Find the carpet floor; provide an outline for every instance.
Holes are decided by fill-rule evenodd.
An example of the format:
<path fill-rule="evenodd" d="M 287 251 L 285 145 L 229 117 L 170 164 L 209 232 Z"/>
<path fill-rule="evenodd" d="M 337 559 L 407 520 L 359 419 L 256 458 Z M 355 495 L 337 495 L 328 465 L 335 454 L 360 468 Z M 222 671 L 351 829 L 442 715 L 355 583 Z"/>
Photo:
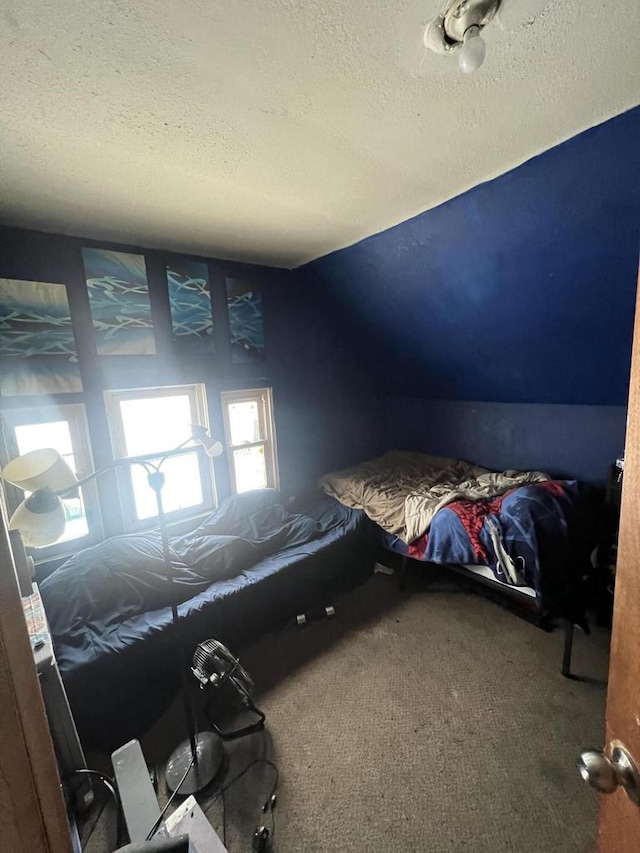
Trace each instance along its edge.
<path fill-rule="evenodd" d="M 242 662 L 256 680 L 256 700 L 267 715 L 267 730 L 227 745 L 229 780 L 255 758 L 269 757 L 277 764 L 280 774 L 273 850 L 279 853 L 338 851 L 345 853 L 444 853 L 448 851 L 542 853 L 590 853 L 594 848 L 597 797 L 581 780 L 574 763 L 581 748 L 602 744 L 608 647 L 607 631 L 596 629 L 591 637 L 575 635 L 573 671 L 582 680 L 567 680 L 560 675 L 562 633 L 545 633 L 484 596 L 475 586 L 445 571 L 430 570 L 412 579 L 409 592 L 399 592 L 396 578 L 375 574 L 364 586 L 334 602 L 337 616 L 298 628 L 291 623 L 241 651 Z M 259 810 L 271 791 L 273 772 L 267 765 L 255 765 L 225 794 L 227 843 L 230 853 L 250 850 L 253 830 L 262 821 L 272 830 L 271 818 Z M 161 765 L 184 731 L 179 704 L 175 704 L 141 743 L 149 765 Z M 222 836 L 222 803 L 212 790 L 198 796 L 211 822 Z M 87 853 L 113 850 L 104 818 L 86 846 Z"/>

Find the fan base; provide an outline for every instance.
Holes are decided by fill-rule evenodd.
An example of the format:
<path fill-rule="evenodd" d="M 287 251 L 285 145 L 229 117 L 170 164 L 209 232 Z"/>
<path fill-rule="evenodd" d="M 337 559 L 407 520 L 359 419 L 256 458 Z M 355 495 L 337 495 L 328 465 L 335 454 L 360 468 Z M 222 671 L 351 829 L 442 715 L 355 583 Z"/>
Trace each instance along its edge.
<path fill-rule="evenodd" d="M 178 787 L 180 795 L 188 796 L 206 787 L 219 773 L 224 759 L 224 751 L 221 739 L 212 732 L 202 732 L 197 735 L 196 742 L 196 760 L 181 785 L 181 781 L 191 762 L 192 755 L 190 741 L 186 740 L 177 747 L 171 755 L 167 763 L 165 775 L 167 787 L 172 791 L 176 791 Z"/>

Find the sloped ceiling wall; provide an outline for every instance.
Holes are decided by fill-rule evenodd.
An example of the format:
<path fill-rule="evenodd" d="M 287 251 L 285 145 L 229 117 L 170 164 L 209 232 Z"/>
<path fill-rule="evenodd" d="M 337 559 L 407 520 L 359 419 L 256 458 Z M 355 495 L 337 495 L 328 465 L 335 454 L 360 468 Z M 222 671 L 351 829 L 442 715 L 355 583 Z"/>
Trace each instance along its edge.
<path fill-rule="evenodd" d="M 403 224 L 305 266 L 301 271 L 308 286 L 326 291 L 334 313 L 350 336 L 353 357 L 369 365 L 383 394 L 439 399 L 523 403 L 626 405 L 639 244 L 640 199 L 640 107 L 580 135 L 509 172 Z"/>

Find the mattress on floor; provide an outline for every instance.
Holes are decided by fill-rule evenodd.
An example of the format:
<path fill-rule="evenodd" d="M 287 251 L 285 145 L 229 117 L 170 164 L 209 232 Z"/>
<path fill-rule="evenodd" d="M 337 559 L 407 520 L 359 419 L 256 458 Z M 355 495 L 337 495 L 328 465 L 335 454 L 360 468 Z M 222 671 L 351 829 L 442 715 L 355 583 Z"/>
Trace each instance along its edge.
<path fill-rule="evenodd" d="M 105 599 L 94 609 L 97 586 L 85 600 L 86 618 L 73 606 L 72 597 L 82 591 L 73 570 L 79 567 L 70 560 L 71 568 L 60 567 L 41 586 L 46 611 L 51 613 L 51 629 L 58 662 L 81 737 L 103 745 L 119 745 L 144 732 L 165 709 L 178 687 L 175 637 L 170 606 L 151 607 L 143 612 L 135 612 L 140 590 L 131 593 L 122 583 L 117 602 L 122 609 L 124 599 L 134 614 L 125 616 L 108 608 L 109 598 L 115 594 L 105 583 L 99 590 Z M 325 495 L 304 501 L 294 509 L 310 521 L 317 534 L 305 541 L 295 532 L 292 546 L 267 555 L 251 566 L 245 564 L 235 575 L 205 585 L 177 606 L 188 665 L 199 642 L 214 637 L 233 648 L 307 609 L 334 602 L 334 596 L 366 579 L 372 571 L 378 542 L 377 528 L 361 511 L 353 511 Z M 143 594 L 155 602 L 160 588 L 149 570 L 144 576 L 152 589 Z M 91 559 L 80 562 L 90 577 Z M 130 571 L 124 581 L 132 581 Z"/>

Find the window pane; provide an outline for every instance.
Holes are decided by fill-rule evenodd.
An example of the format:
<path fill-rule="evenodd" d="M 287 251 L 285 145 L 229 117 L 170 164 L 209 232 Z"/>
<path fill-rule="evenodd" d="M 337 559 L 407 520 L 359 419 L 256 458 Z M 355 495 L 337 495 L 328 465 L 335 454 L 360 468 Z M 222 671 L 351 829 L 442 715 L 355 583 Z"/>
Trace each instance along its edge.
<path fill-rule="evenodd" d="M 48 448 L 54 448 L 62 455 L 69 464 L 73 456 L 71 438 L 68 421 L 62 420 L 60 421 L 19 425 L 15 429 L 16 439 L 20 455 L 33 450 Z M 70 466 L 75 470 L 74 464 Z"/>
<path fill-rule="evenodd" d="M 30 451 L 45 448 L 54 448 L 59 452 L 73 471 L 77 472 L 77 466 L 73 453 L 71 435 L 68 422 L 63 420 L 32 424 L 17 425 L 14 430 L 19 454 L 22 455 Z M 81 492 L 80 490 L 77 498 L 66 498 L 62 500 L 65 509 L 66 523 L 65 530 L 58 542 L 68 541 L 88 534 L 89 530 Z"/>
<path fill-rule="evenodd" d="M 233 403 L 228 404 L 229 425 L 231 444 L 235 446 L 240 444 L 258 441 L 266 438 L 261 434 L 260 427 L 259 406 L 256 400 Z"/>
<path fill-rule="evenodd" d="M 267 488 L 267 474 L 264 445 L 233 450 L 233 457 L 236 485 L 236 492 L 239 493 L 254 489 Z"/>
<path fill-rule="evenodd" d="M 193 421 L 189 396 L 185 395 L 172 395 L 121 401 L 120 405 L 126 448 L 126 454 L 134 456 L 169 450 L 177 446 L 191 435 L 191 425 Z"/>
<path fill-rule="evenodd" d="M 197 450 L 168 459 L 164 462 L 161 470 L 165 475 L 165 484 L 162 490 L 163 509 L 166 513 L 198 505 L 203 502 L 203 498 Z M 132 465 L 131 471 L 137 520 L 146 520 L 157 516 L 157 507 L 155 493 L 148 484 L 146 471 L 141 465 Z"/>

